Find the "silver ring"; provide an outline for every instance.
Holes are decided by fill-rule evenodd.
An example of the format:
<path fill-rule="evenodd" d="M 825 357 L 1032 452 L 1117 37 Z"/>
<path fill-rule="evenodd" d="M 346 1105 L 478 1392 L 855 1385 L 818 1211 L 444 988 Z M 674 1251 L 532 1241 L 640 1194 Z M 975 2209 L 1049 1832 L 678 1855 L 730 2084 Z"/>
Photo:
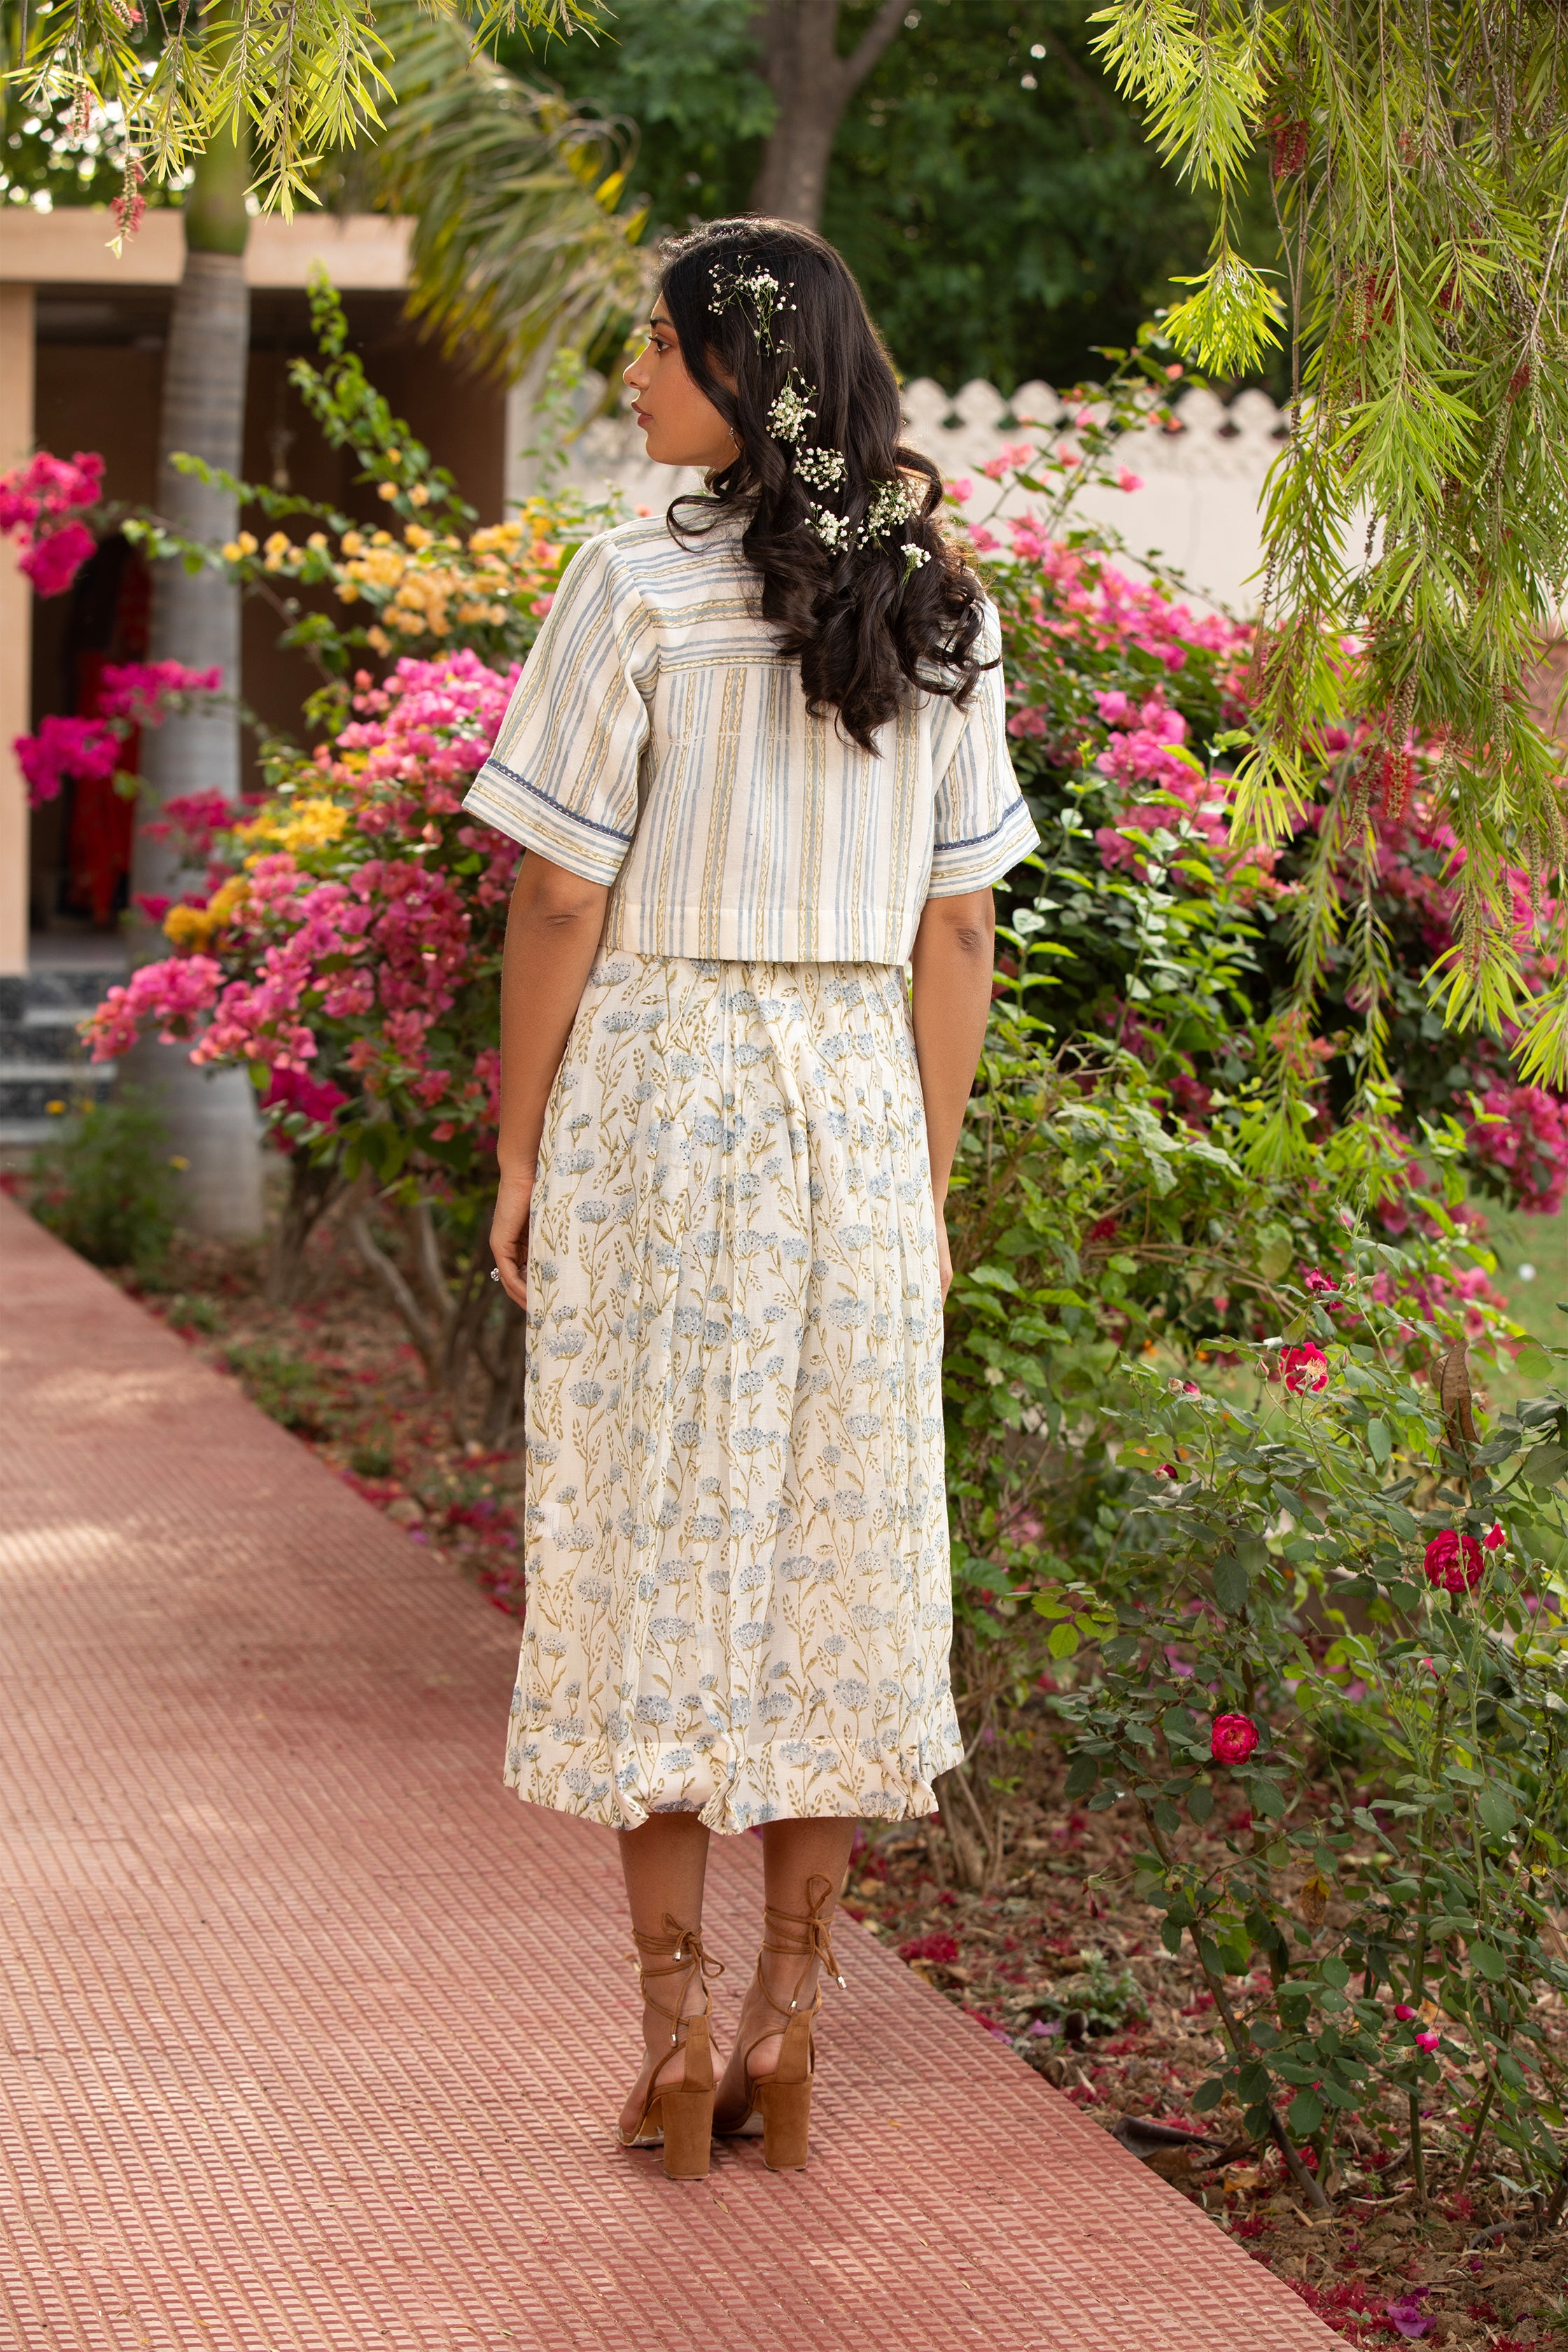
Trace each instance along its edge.
<path fill-rule="evenodd" d="M 496 1267 L 492 1267 L 489 1274 L 489 1279 L 493 1281 L 500 1281 L 500 1268 Z"/>

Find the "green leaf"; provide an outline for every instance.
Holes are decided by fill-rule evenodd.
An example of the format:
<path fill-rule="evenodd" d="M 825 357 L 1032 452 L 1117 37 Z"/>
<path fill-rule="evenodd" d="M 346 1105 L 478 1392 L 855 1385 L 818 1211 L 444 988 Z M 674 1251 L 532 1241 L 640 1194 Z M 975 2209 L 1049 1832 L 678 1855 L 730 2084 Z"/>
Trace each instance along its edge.
<path fill-rule="evenodd" d="M 1287 1810 L 1287 1801 L 1283 1793 L 1273 1781 L 1259 1773 L 1250 1781 L 1248 1792 L 1252 1809 L 1270 1819 L 1281 1818 Z"/>
<path fill-rule="evenodd" d="M 1215 1562 L 1212 1576 L 1214 1594 L 1216 1603 L 1225 1613 L 1231 1616 L 1238 1615 L 1247 1604 L 1249 1591 L 1249 1579 L 1247 1570 L 1234 1554 L 1225 1554 Z"/>
<path fill-rule="evenodd" d="M 1192 2095 L 1189 2105 L 1194 2114 L 1207 2113 L 1219 2105 L 1225 2095 L 1226 2084 L 1221 2077 L 1211 2077 L 1198 2086 Z"/>
<path fill-rule="evenodd" d="M 1186 1801 L 1189 1815 L 1195 1823 L 1205 1824 L 1213 1815 L 1215 1801 L 1212 1789 L 1201 1782 L 1191 1787 Z"/>
<path fill-rule="evenodd" d="M 1507 1965 L 1501 1954 L 1492 1946 L 1482 1940 L 1469 1944 L 1468 1956 L 1471 1968 L 1491 1982 L 1500 1983 L 1505 1981 L 1508 1974 Z"/>
<path fill-rule="evenodd" d="M 1494 1785 L 1487 1787 L 1477 1800 L 1477 1811 L 1483 1825 L 1490 1836 L 1500 1839 L 1508 1835 L 1514 1826 L 1516 1816 L 1515 1808 L 1503 1790 Z"/>
<path fill-rule="evenodd" d="M 1070 1799 L 1080 1797 L 1093 1789 L 1099 1777 L 1100 1768 L 1098 1760 L 1090 1756 L 1079 1755 L 1075 1757 L 1069 1766 L 1063 1786 L 1063 1794 Z"/>
<path fill-rule="evenodd" d="M 1349 1966 L 1341 1957 L 1331 1955 L 1325 1958 L 1321 1965 L 1321 1973 L 1324 1981 L 1338 1990 L 1342 1990 L 1349 1982 L 1351 1972 Z"/>
<path fill-rule="evenodd" d="M 1367 1423 L 1366 1435 L 1368 1447 L 1380 1469 L 1390 1457 L 1393 1444 L 1392 1434 L 1386 1423 L 1380 1419 L 1373 1419 Z"/>
<path fill-rule="evenodd" d="M 1069 1658 L 1076 1654 L 1079 1646 L 1079 1636 L 1076 1626 L 1069 1622 L 1061 1622 L 1053 1626 L 1047 1637 L 1047 1647 L 1051 1658 L 1058 1661 Z"/>
<path fill-rule="evenodd" d="M 1318 2129 L 1324 2120 L 1325 2110 L 1319 2097 L 1310 2089 L 1302 2089 L 1292 2099 L 1289 2111 L 1289 2126 L 1298 2137 L 1305 2137 Z"/>

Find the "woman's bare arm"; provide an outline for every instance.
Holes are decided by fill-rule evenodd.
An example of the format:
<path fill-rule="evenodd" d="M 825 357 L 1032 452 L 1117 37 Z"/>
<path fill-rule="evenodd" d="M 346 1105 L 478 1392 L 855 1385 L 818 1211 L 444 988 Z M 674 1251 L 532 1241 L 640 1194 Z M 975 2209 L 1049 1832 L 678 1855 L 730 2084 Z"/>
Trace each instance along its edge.
<path fill-rule="evenodd" d="M 945 1200 L 966 1106 L 984 1045 L 994 976 L 994 901 L 991 888 L 927 900 L 912 950 L 912 1013 L 917 1059 L 925 1109 L 943 1298 L 952 1279 L 944 1221 Z"/>
<path fill-rule="evenodd" d="M 526 1306 L 527 1224 L 545 1110 L 603 931 L 608 891 L 529 850 L 523 858 L 510 907 L 501 982 L 501 1098 L 498 1151 L 500 1182 L 489 1240 L 504 1288 L 518 1306 Z"/>

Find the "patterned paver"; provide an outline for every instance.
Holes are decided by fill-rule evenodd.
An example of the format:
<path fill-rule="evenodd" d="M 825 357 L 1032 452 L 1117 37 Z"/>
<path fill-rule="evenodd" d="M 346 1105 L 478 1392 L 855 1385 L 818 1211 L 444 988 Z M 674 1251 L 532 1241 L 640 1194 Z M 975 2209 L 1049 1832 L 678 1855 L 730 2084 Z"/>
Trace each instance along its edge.
<path fill-rule="evenodd" d="M 609 2131 L 635 2048 L 637 2009 L 612 1833 L 519 1805 L 498 1781 L 515 1629 L 88 1268 L 0 1200 L 4 1485 L 0 1491 L 0 2340 L 6 2351 L 493 2352 L 928 2352 L 954 2344 L 1024 2352 L 1310 2352 L 1335 2342 L 1289 2293 L 975 2026 L 847 1923 L 847 1991 L 828 2009 L 811 2169 L 769 2176 L 755 2143 L 720 2152 L 708 2182 L 667 2184 L 655 2158 L 618 2152 Z M 719 1989 L 721 2026 L 738 2002 L 760 1901 L 755 1842 L 716 1842 L 709 1940 L 732 1965 Z"/>

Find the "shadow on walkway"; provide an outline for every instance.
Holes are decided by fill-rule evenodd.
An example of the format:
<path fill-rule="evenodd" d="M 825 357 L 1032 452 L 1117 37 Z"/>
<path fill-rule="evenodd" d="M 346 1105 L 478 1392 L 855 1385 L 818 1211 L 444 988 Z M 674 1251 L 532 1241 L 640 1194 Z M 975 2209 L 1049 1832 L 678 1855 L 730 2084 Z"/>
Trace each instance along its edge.
<path fill-rule="evenodd" d="M 611 2138 L 637 2044 L 637 2005 L 612 1834 L 516 1802 L 499 1780 L 516 1630 L 100 1277 L 0 1199 L 5 1453 L 0 1515 L 0 2340 L 19 2352 L 1312 2352 L 1337 2340 L 1205 2218 L 848 1921 L 839 1939 L 850 1990 L 828 2004 L 810 2170 L 769 2176 L 756 2142 L 720 2150 L 709 2181 L 679 2185 Z M 709 1942 L 731 1966 L 718 1992 L 733 2015 L 754 1943 L 760 1885 L 753 1841 L 715 1842 Z"/>

